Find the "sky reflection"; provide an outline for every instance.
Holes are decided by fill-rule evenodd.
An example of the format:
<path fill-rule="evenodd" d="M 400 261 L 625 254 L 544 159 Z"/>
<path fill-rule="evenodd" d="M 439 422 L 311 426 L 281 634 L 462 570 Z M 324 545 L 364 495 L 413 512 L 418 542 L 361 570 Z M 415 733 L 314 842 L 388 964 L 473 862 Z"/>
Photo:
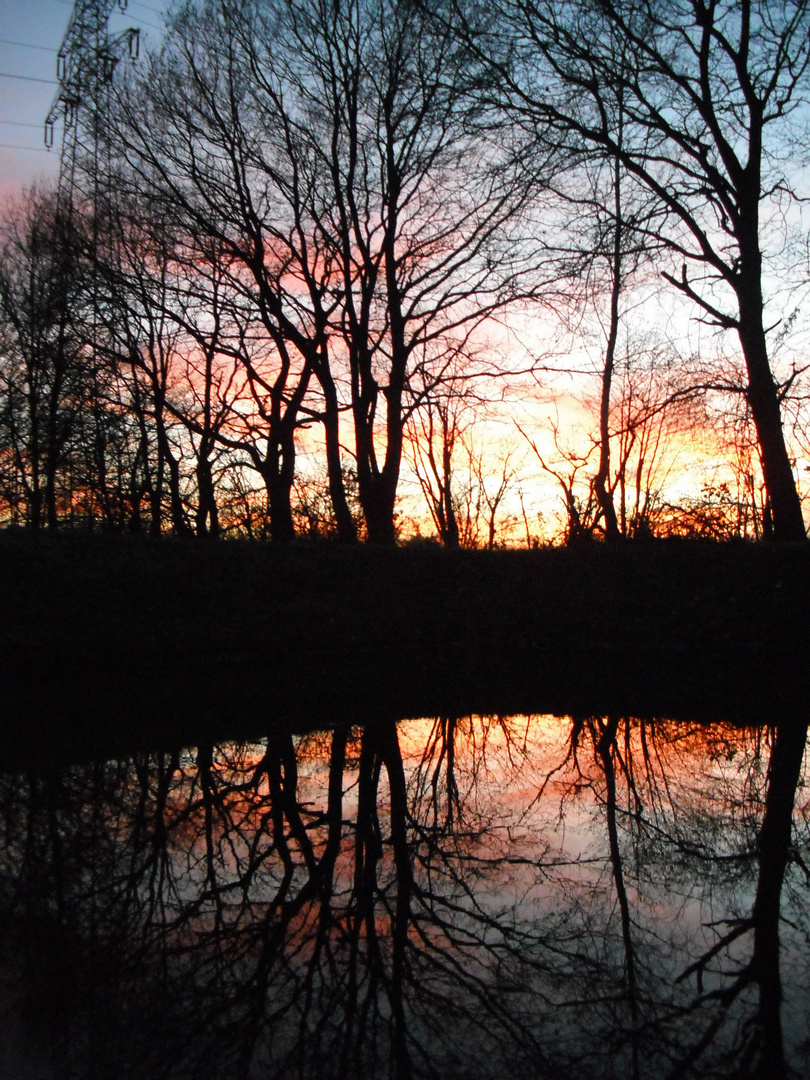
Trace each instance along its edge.
<path fill-rule="evenodd" d="M 0 778 L 3 1012 L 14 1019 L 15 1044 L 0 1061 L 0 1076 L 35 1061 L 41 1077 L 305 1077 L 554 1076 L 585 1068 L 592 1077 L 781 1076 L 808 1071 L 808 841 L 804 762 L 806 728 L 793 722 L 772 730 L 607 718 L 465 717 L 370 725 L 301 736 L 278 733 L 259 743 L 228 744 L 77 767 L 56 775 Z"/>

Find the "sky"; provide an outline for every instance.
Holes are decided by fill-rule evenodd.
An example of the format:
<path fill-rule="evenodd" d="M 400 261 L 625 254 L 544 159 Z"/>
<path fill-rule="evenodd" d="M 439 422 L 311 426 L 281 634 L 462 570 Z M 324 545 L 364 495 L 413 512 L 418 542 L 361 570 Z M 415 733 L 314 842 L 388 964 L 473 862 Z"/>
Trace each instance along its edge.
<path fill-rule="evenodd" d="M 0 196 L 12 195 L 22 187 L 55 178 L 58 171 L 58 129 L 56 144 L 49 153 L 44 146 L 44 122 L 57 93 L 56 60 L 73 8 L 72 0 L 3 0 L 0 4 Z M 161 0 L 128 0 L 126 12 L 121 12 L 116 3 L 109 24 L 112 34 L 131 26 L 139 27 L 144 36 L 157 34 L 161 21 Z"/>
<path fill-rule="evenodd" d="M 56 61 L 74 6 L 73 0 L 0 0 L 0 203 L 13 198 L 22 188 L 40 183 L 55 182 L 58 174 L 61 125 L 57 125 L 55 145 L 49 152 L 44 145 L 44 122 L 57 95 Z M 162 15 L 168 0 L 122 0 L 127 9 L 121 12 L 117 0 L 98 0 L 113 6 L 109 24 L 110 33 L 115 35 L 129 27 L 140 28 L 143 44 L 157 39 L 161 31 Z M 527 422 L 532 431 L 544 430 L 550 440 L 551 426 L 535 417 Z M 516 439 L 523 456 L 532 456 L 524 440 Z M 561 406 L 560 387 L 556 386 L 555 407 L 558 413 Z M 690 333 L 700 330 L 700 323 L 693 320 L 688 323 Z M 673 322 L 671 317 L 664 325 L 668 333 Z M 553 446 L 543 450 L 553 457 Z M 532 399 L 531 409 L 541 407 Z M 514 436 L 513 425 L 509 422 L 510 434 Z M 555 488 L 555 502 L 560 500 Z M 706 343 L 714 348 L 714 340 Z"/>

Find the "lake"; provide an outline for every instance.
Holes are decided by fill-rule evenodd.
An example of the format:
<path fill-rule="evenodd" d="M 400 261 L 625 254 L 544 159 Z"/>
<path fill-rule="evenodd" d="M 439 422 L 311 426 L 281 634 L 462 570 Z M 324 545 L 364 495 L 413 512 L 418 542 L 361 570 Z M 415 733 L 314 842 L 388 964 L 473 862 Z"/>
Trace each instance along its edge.
<path fill-rule="evenodd" d="M 2 1080 L 165 1078 L 552 1078 L 583 1074 L 591 1079 L 810 1076 L 810 853 L 804 717 L 785 716 L 770 727 L 612 716 L 465 715 L 354 724 L 351 718 L 301 734 L 274 724 L 268 737 L 13 772 L 0 777 L 0 1001 L 7 1036 L 0 1057 Z"/>

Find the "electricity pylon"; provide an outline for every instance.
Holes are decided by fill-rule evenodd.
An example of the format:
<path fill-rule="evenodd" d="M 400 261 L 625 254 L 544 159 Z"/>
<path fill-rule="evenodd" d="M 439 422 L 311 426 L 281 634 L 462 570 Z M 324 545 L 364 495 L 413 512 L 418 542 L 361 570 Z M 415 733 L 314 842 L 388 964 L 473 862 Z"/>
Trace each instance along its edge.
<path fill-rule="evenodd" d="M 84 252 L 85 303 L 89 304 L 90 319 L 82 318 L 84 343 L 82 351 L 85 377 L 92 388 L 93 454 L 98 494 L 104 519 L 108 517 L 107 444 L 101 388 L 104 378 L 103 341 L 104 307 L 99 269 L 111 249 L 112 227 L 108 197 L 111 179 L 103 127 L 109 120 L 110 90 L 115 69 L 121 58 L 137 59 L 139 48 L 139 30 L 131 26 L 117 35 L 109 34 L 109 17 L 116 6 L 124 12 L 128 0 L 76 0 L 57 59 L 57 75 L 59 88 L 45 121 L 45 144 L 49 149 L 54 143 L 56 122 L 61 118 L 62 130 L 56 210 L 56 233 L 53 254 L 55 272 L 61 279 L 60 294 L 66 298 L 78 248 Z M 69 312 L 65 310 L 54 362 L 63 369 L 66 365 L 65 346 Z M 81 240 L 75 230 L 79 214 L 88 226 L 81 230 Z"/>
<path fill-rule="evenodd" d="M 117 63 L 125 56 L 136 60 L 139 49 L 139 29 L 131 27 L 114 36 L 110 35 L 108 25 L 111 13 L 116 6 L 123 12 L 127 7 L 127 0 L 76 0 L 62 44 L 57 55 L 57 76 L 59 88 L 45 121 L 45 145 L 50 148 L 54 144 L 55 124 L 61 116 L 64 125 L 60 161 L 60 184 L 75 180 L 76 157 L 83 139 L 89 139 L 91 156 L 95 159 L 98 153 L 100 123 L 106 110 L 109 89 Z"/>

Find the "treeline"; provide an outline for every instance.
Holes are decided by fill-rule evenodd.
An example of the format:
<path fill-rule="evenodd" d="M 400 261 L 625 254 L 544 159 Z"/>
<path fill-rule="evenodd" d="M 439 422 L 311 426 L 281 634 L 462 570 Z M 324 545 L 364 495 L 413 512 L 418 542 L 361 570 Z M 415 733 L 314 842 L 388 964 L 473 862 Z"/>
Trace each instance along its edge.
<path fill-rule="evenodd" d="M 392 545 L 399 537 L 398 502 L 403 474 L 418 482 L 433 529 L 445 545 L 494 545 L 504 534 L 507 497 L 515 495 L 525 541 L 535 537 L 508 452 L 487 457 L 476 438 L 495 407 L 548 384 L 563 352 L 591 365 L 593 431 L 577 446 L 555 427 L 552 451 L 526 419 L 514 427 L 531 460 L 563 495 L 565 535 L 627 536 L 660 531 L 805 538 L 795 460 L 806 453 L 801 371 L 790 365 L 802 277 L 792 260 L 805 241 L 793 184 L 810 58 L 809 4 L 635 0 L 474 4 L 383 0 L 208 0 L 175 8 L 160 46 L 129 68 L 104 62 L 81 72 L 81 98 L 66 102 L 59 190 L 29 192 L 4 214 L 0 260 L 0 516 L 5 523 L 199 534 L 230 532 L 287 540 L 303 533 Z M 663 495 L 664 449 L 699 428 L 710 454 L 726 454 L 724 475 L 674 507 Z M 648 319 L 652 283 L 685 301 L 695 325 L 712 326 L 710 349 L 685 353 L 632 334 Z M 786 282 L 789 290 L 771 326 L 765 295 Z M 555 359 L 540 328 L 559 340 Z"/>

